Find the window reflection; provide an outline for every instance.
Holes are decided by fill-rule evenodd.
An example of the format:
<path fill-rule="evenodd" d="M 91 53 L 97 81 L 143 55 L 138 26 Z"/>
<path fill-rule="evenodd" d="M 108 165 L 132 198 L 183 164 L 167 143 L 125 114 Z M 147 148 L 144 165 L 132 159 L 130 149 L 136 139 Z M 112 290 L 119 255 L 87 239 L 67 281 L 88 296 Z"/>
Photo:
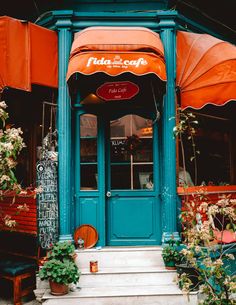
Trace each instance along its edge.
<path fill-rule="evenodd" d="M 192 184 L 197 185 L 227 185 L 233 182 L 231 176 L 230 168 L 231 168 L 230 162 L 232 162 L 230 150 L 233 140 L 230 141 L 231 135 L 231 123 L 229 119 L 221 117 L 214 116 L 211 111 L 210 115 L 203 113 L 194 113 L 198 122 L 196 129 L 195 127 L 194 142 L 195 146 L 189 144 L 188 135 L 183 134 L 182 138 L 184 149 L 184 163 L 181 149 L 180 142 L 179 143 L 179 186 L 191 186 Z M 194 154 L 194 150 L 199 151 L 193 161 L 192 158 Z M 184 173 L 183 166 L 185 166 L 185 171 Z"/>
<path fill-rule="evenodd" d="M 121 165 L 111 165 L 111 183 L 112 189 L 131 189 L 131 175 L 130 166 L 128 165 L 124 165 L 124 163 L 121 167 Z"/>
<path fill-rule="evenodd" d="M 81 133 L 80 144 L 80 151 L 81 173 L 81 190 L 97 190 L 97 117 L 89 114 L 81 115 L 80 122 L 80 129 Z"/>
<path fill-rule="evenodd" d="M 128 115 L 116 120 L 111 121 L 110 127 L 111 137 L 110 144 L 111 166 L 111 188 L 114 189 L 153 189 L 153 181 L 152 177 L 153 173 L 153 134 L 152 121 L 136 115 Z"/>
<path fill-rule="evenodd" d="M 84 138 L 82 139 L 81 140 L 81 149 L 80 147 L 81 153 L 81 162 L 97 162 L 97 139 L 94 139 Z"/>
<path fill-rule="evenodd" d="M 84 114 L 86 115 L 82 115 L 80 119 L 80 133 L 81 137 L 97 137 L 97 117 L 93 115 L 89 114 Z"/>
<path fill-rule="evenodd" d="M 97 165 L 95 164 L 89 165 L 81 164 L 81 190 L 96 190 L 97 188 Z"/>

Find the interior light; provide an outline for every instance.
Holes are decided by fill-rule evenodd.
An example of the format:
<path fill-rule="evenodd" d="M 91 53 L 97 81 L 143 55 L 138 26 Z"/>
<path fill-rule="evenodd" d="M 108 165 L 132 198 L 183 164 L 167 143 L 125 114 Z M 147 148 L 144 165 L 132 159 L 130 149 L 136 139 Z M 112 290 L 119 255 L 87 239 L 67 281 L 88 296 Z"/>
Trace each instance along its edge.
<path fill-rule="evenodd" d="M 81 104 L 85 105 L 94 104 L 99 104 L 104 103 L 104 101 L 98 97 L 93 93 L 90 94 L 84 98 L 81 102 Z"/>

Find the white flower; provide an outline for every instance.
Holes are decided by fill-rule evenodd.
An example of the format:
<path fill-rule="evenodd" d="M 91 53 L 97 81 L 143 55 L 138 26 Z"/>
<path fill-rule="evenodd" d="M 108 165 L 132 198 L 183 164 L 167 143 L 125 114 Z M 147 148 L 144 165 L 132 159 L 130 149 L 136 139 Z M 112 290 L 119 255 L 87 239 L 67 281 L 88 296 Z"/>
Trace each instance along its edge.
<path fill-rule="evenodd" d="M 14 148 L 13 144 L 9 142 L 5 142 L 7 143 L 0 143 L 0 150 L 3 151 L 12 151 Z"/>
<path fill-rule="evenodd" d="M 201 247 L 200 246 L 196 246 L 195 248 L 195 252 L 198 253 L 202 252 L 201 251 Z"/>
<path fill-rule="evenodd" d="M 4 102 L 6 101 L 1 101 L 0 104 L 0 108 L 6 109 L 7 107 L 6 103 Z"/>
<path fill-rule="evenodd" d="M 4 222 L 6 226 L 11 228 L 16 226 L 16 221 L 10 218 L 12 217 L 10 215 L 6 215 L 4 218 Z"/>
<path fill-rule="evenodd" d="M 218 259 L 214 261 L 213 264 L 213 265 L 218 266 L 223 266 L 223 262 L 222 259 Z"/>
<path fill-rule="evenodd" d="M 233 254 L 229 253 L 225 254 L 226 257 L 232 260 L 235 260 L 235 258 Z"/>
<path fill-rule="evenodd" d="M 17 207 L 18 211 L 22 212 L 25 211 L 25 212 L 29 211 L 29 206 L 26 204 L 22 204 L 24 205 L 18 205 Z"/>
<path fill-rule="evenodd" d="M 2 175 L 2 177 L 0 179 L 0 184 L 1 184 L 6 181 L 10 181 L 10 177 L 6 175 Z"/>
<path fill-rule="evenodd" d="M 219 207 L 216 205 L 211 205 L 210 207 L 209 205 L 208 211 L 208 215 L 212 215 L 215 216 L 219 211 Z"/>

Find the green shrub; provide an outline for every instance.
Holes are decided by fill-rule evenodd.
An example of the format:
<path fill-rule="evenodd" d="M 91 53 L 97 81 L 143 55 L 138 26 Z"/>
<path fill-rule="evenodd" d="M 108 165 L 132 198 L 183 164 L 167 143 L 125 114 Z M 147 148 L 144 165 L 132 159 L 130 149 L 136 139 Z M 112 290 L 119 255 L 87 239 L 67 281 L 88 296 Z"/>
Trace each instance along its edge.
<path fill-rule="evenodd" d="M 52 259 L 47 261 L 46 262 L 40 270 L 39 272 L 39 276 L 41 280 L 47 280 L 47 279 L 57 283 L 64 284 L 68 285 L 66 284 L 74 283 L 76 284 L 79 279 L 80 275 L 80 273 L 76 264 L 72 260 L 64 259 L 63 261 L 56 259 Z"/>

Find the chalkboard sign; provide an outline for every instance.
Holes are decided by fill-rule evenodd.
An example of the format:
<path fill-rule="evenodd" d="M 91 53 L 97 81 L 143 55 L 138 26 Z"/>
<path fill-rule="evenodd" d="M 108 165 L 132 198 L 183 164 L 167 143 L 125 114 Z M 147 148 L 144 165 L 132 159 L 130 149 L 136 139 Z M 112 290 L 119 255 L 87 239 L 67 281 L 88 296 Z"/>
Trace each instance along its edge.
<path fill-rule="evenodd" d="M 42 160 L 37 162 L 36 168 L 37 176 L 37 187 L 40 187 L 42 191 L 37 194 L 37 211 L 38 229 L 39 243 L 43 249 L 50 249 L 51 245 L 58 241 L 59 234 L 58 229 L 58 204 L 57 181 L 57 162 L 50 160 Z"/>

